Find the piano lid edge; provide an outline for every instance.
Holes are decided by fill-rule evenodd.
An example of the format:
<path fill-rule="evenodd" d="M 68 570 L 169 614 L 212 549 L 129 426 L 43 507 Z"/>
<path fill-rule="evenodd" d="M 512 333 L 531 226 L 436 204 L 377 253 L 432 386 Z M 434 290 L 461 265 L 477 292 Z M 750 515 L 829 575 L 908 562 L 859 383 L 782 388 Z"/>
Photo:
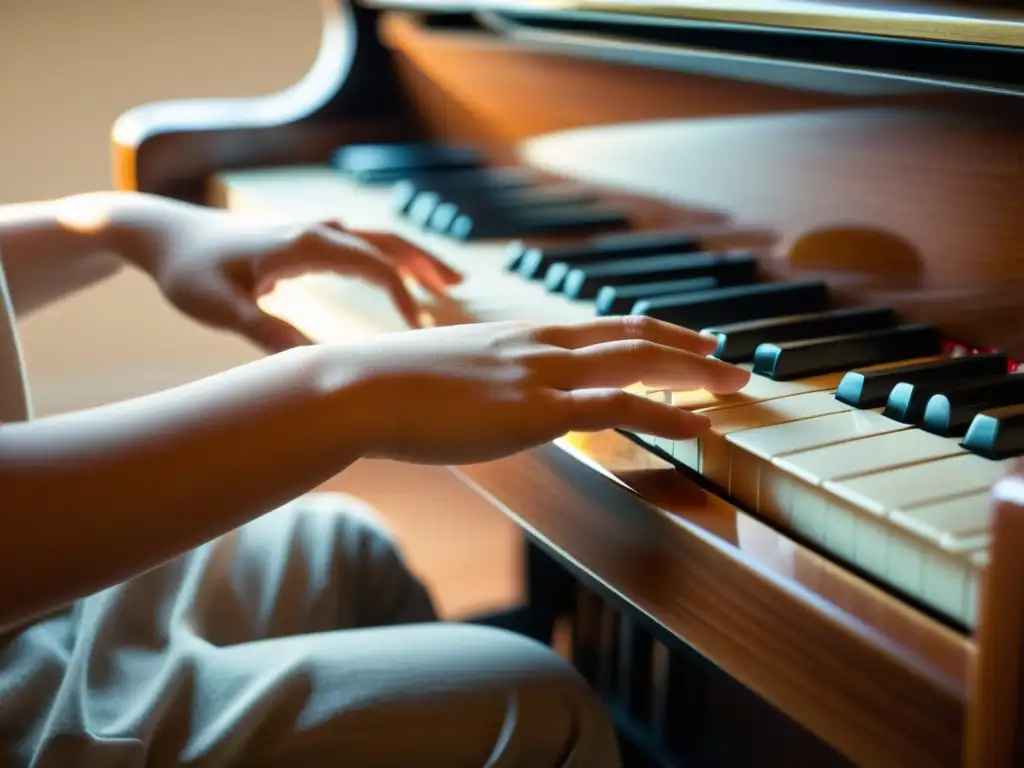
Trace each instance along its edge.
<path fill-rule="evenodd" d="M 946 25 L 922 22 L 902 27 L 889 21 L 866 25 L 855 17 L 847 24 L 818 25 L 798 14 L 765 14 L 716 13 L 685 2 L 673 6 L 575 2 L 503 2 L 447 3 L 378 0 L 370 6 L 400 13 L 450 14 L 476 18 L 479 29 L 536 50 L 752 82 L 818 92 L 873 95 L 959 91 L 1009 95 L 1024 93 L 1024 77 L 1019 58 L 1024 54 L 1024 23 L 995 22 L 970 26 L 975 34 L 954 35 Z M 1001 36 L 990 31 L 992 26 L 1010 29 Z M 999 80 L 990 73 L 1007 75 Z"/>

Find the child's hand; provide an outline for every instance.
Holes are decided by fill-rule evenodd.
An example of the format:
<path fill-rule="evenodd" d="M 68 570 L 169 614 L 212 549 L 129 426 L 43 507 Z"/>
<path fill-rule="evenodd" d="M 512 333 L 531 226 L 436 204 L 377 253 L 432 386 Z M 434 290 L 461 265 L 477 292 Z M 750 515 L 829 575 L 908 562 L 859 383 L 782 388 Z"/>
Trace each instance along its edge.
<path fill-rule="evenodd" d="M 639 382 L 658 388 L 687 389 L 704 388 L 719 394 L 736 392 L 746 385 L 751 374 L 742 369 L 705 356 L 716 348 L 716 340 L 647 317 L 606 318 L 574 325 L 537 326 L 521 323 L 487 323 L 392 334 L 365 345 L 343 347 L 339 368 L 358 379 L 355 400 L 346 412 L 346 424 L 356 425 L 365 445 L 365 455 L 424 464 L 462 464 L 489 460 L 542 444 L 571 431 L 597 431 L 617 427 L 681 440 L 707 430 L 709 418 L 626 392 L 623 388 Z"/>
<path fill-rule="evenodd" d="M 270 291 L 277 280 L 307 273 L 328 271 L 362 279 L 386 290 L 411 328 L 419 325 L 419 308 L 402 278 L 411 278 L 429 290 L 440 292 L 460 279 L 458 275 L 439 261 L 396 235 L 380 232 L 352 232 L 333 222 L 306 224 L 266 224 L 222 211 L 140 196 L 131 197 L 122 215 L 121 246 L 127 257 L 152 275 L 169 301 L 182 312 L 209 326 L 239 333 L 272 353 L 310 342 L 293 326 L 262 311 L 256 304 L 261 295 Z"/>

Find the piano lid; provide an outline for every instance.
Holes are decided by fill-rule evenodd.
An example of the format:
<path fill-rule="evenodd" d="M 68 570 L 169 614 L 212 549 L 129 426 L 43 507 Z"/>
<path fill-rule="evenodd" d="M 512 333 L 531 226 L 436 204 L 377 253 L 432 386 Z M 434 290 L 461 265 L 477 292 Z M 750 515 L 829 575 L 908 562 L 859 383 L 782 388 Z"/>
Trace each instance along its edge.
<path fill-rule="evenodd" d="M 517 12 L 556 11 L 618 14 L 636 17 L 658 17 L 709 24 L 720 24 L 924 40 L 939 42 L 1001 46 L 1024 48 L 1024 4 L 1013 2 L 983 2 L 979 0 L 963 0 L 959 2 L 871 0 L 470 0 L 443 2 L 428 0 L 368 0 L 367 5 L 414 10 Z"/>

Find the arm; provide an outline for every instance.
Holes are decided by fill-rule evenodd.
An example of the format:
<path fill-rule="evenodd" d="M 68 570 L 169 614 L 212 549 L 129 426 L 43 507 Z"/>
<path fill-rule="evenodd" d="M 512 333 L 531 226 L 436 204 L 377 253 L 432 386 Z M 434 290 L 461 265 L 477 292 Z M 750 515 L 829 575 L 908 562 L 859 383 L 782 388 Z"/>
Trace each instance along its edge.
<path fill-rule="evenodd" d="M 113 405 L 24 423 L 0 424 L 0 630 L 135 575 L 227 531 L 317 486 L 360 456 L 363 438 L 354 418 L 363 408 L 355 405 L 357 385 L 334 347 L 302 347 L 169 391 Z"/>
<path fill-rule="evenodd" d="M 50 302 L 112 275 L 119 269 L 121 262 L 110 238 L 104 210 L 117 195 L 92 193 L 56 200 L 0 206 L 0 247 L 16 313 L 24 315 Z"/>

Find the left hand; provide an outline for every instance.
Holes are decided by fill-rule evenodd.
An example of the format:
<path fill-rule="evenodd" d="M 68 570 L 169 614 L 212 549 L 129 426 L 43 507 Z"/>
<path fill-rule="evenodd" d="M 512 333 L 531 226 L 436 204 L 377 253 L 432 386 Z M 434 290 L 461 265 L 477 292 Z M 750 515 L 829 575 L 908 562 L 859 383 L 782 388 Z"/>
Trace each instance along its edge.
<path fill-rule="evenodd" d="M 398 236 L 383 232 L 355 232 L 333 221 L 298 224 L 266 224 L 223 211 L 162 201 L 154 204 L 163 210 L 157 215 L 140 216 L 132 239 L 137 258 L 131 259 L 151 274 L 169 301 L 182 312 L 210 327 L 237 332 L 272 353 L 311 342 L 290 324 L 263 311 L 257 304 L 259 297 L 272 290 L 278 280 L 313 272 L 333 272 L 362 279 L 387 291 L 410 327 L 420 327 L 420 314 L 416 301 L 404 281 L 411 278 L 430 291 L 439 293 L 460 280 L 458 274 L 433 257 Z"/>

